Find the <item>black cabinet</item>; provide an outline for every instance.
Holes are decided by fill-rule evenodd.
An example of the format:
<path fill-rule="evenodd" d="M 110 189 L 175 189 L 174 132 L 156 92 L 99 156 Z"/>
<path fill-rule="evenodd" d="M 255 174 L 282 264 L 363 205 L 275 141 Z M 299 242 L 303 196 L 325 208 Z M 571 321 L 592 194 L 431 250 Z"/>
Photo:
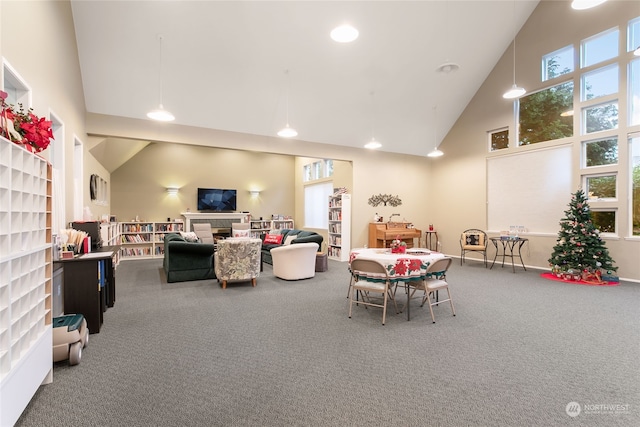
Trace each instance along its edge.
<path fill-rule="evenodd" d="M 94 252 L 81 255 L 72 259 L 61 259 L 54 262 L 63 266 L 64 273 L 63 290 L 64 298 L 64 313 L 69 314 L 84 314 L 90 333 L 99 333 L 103 322 L 103 314 L 108 307 L 112 307 L 115 302 L 115 274 L 113 258 L 119 249 L 118 245 L 110 247 L 104 247 Z"/>

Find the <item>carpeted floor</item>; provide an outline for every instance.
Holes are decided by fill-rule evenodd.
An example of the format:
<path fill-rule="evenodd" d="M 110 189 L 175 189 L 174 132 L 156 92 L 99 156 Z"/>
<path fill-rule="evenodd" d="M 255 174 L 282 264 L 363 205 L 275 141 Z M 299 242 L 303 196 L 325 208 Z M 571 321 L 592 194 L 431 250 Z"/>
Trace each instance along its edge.
<path fill-rule="evenodd" d="M 343 426 L 347 425 L 412 426 L 434 425 L 441 426 L 623 426 L 640 425 L 640 284 L 624 283 L 614 287 L 579 286 L 541 279 L 540 272 L 496 268 L 489 270 L 478 262 L 454 263 L 448 276 L 458 316 L 452 318 L 449 305 L 435 307 L 436 323 L 432 325 L 428 309 L 413 304 L 409 323 L 405 314 L 388 313 L 386 326 L 380 325 L 381 310 L 355 306 L 352 319 L 348 318 L 347 286 L 349 279 L 346 264 L 329 260 L 329 270 L 309 280 L 287 282 L 274 278 L 268 264 L 254 289 L 249 283 L 231 284 L 223 291 L 214 280 L 166 284 L 160 260 L 123 261 L 117 269 L 117 301 L 106 313 L 102 332 L 92 335 L 79 365 L 71 367 L 63 361 L 54 366 L 54 383 L 41 387 L 16 425 L 23 426 Z M 567 416 L 567 404 L 576 415 L 574 401 L 580 405 L 580 415 Z"/>

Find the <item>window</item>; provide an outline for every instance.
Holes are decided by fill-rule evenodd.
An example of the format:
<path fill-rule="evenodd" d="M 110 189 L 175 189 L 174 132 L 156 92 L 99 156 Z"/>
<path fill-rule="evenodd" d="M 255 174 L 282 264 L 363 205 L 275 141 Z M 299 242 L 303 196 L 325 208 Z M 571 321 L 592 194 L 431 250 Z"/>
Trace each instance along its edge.
<path fill-rule="evenodd" d="M 310 184 L 305 186 L 304 191 L 304 216 L 305 220 L 304 227 L 307 228 L 328 229 L 328 197 L 333 194 L 333 182 L 325 182 L 324 183 Z"/>
<path fill-rule="evenodd" d="M 542 81 L 544 81 L 569 73 L 574 71 L 574 49 L 572 45 L 563 48 L 542 57 Z"/>
<path fill-rule="evenodd" d="M 497 130 L 489 132 L 489 143 L 490 151 L 494 151 L 509 148 L 509 135 L 508 128 L 505 129 Z"/>
<path fill-rule="evenodd" d="M 582 68 L 588 67 L 595 64 L 614 58 L 619 55 L 618 43 L 619 37 L 619 30 L 616 28 L 601 33 L 582 41 L 581 48 L 581 64 Z"/>
<path fill-rule="evenodd" d="M 640 46 L 640 18 L 637 18 L 629 21 L 627 34 L 627 51 L 629 52 L 633 51 Z"/>
<path fill-rule="evenodd" d="M 585 188 L 590 200 L 591 199 L 616 199 L 616 175 L 603 175 L 599 176 L 589 176 L 585 178 L 586 182 Z"/>
<path fill-rule="evenodd" d="M 584 115 L 583 119 L 584 125 L 584 133 L 590 133 L 618 128 L 618 105 L 617 101 L 611 103 L 603 104 L 584 109 Z"/>
<path fill-rule="evenodd" d="M 612 138 L 595 140 L 584 142 L 583 145 L 584 150 L 583 152 L 584 166 L 588 167 L 617 164 L 618 162 L 618 141 L 616 136 Z"/>
<path fill-rule="evenodd" d="M 628 99 L 629 119 L 629 125 L 636 125 L 640 124 L 640 59 L 631 61 L 629 65 L 628 79 L 629 95 Z"/>
<path fill-rule="evenodd" d="M 640 133 L 629 137 L 629 155 L 630 159 L 631 195 L 632 213 L 631 211 L 632 223 L 632 235 L 636 236 L 640 236 Z"/>
<path fill-rule="evenodd" d="M 566 113 L 573 110 L 573 82 L 566 82 L 521 98 L 519 106 L 519 145 L 526 145 L 573 136 L 573 118 Z"/>
<path fill-rule="evenodd" d="M 581 100 L 583 101 L 617 93 L 618 89 L 619 76 L 617 63 L 609 66 L 605 67 L 583 74 L 581 80 Z"/>
<path fill-rule="evenodd" d="M 616 210 L 591 210 L 591 217 L 592 221 L 597 229 L 602 233 L 616 233 Z"/>

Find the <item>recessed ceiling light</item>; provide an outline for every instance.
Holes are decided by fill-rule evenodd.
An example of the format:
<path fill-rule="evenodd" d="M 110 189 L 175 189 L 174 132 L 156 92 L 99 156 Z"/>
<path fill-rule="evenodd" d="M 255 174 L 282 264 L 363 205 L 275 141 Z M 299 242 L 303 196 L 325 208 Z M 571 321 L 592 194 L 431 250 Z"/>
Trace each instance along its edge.
<path fill-rule="evenodd" d="M 381 143 L 380 143 L 373 138 L 372 139 L 372 140 L 363 146 L 368 149 L 377 149 L 381 147 L 382 146 Z"/>
<path fill-rule="evenodd" d="M 354 41 L 359 35 L 358 30 L 350 25 L 346 24 L 337 27 L 332 30 L 330 34 L 331 38 L 335 41 L 341 43 L 348 43 Z"/>
<path fill-rule="evenodd" d="M 571 7 L 576 10 L 583 10 L 592 8 L 606 2 L 606 0 L 573 0 Z"/>
<path fill-rule="evenodd" d="M 451 62 L 446 62 L 442 64 L 437 68 L 436 67 L 436 71 L 439 72 L 447 74 L 451 72 L 457 71 L 460 68 L 458 64 Z"/>

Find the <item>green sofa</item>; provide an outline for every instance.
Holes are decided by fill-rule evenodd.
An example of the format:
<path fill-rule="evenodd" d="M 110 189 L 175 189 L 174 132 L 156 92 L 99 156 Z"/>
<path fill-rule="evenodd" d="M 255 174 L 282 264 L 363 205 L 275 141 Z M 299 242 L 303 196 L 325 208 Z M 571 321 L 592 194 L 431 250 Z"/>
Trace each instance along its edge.
<path fill-rule="evenodd" d="M 170 233 L 165 235 L 164 242 L 164 259 L 163 266 L 169 283 L 176 282 L 197 280 L 212 279 L 216 279 L 214 268 L 214 245 L 210 244 L 195 242 L 187 242 L 179 233 Z"/>
<path fill-rule="evenodd" d="M 288 236 L 297 235 L 296 239 L 292 240 L 291 244 L 305 243 L 309 243 L 313 242 L 318 244 L 318 248 L 322 248 L 323 237 L 315 232 L 296 229 L 283 229 L 279 231 L 283 236 L 282 242 L 284 243 Z M 273 265 L 272 257 L 270 252 L 272 248 L 282 246 L 282 244 L 264 244 L 264 235 L 261 237 L 263 241 L 261 253 L 263 262 L 268 264 Z"/>

